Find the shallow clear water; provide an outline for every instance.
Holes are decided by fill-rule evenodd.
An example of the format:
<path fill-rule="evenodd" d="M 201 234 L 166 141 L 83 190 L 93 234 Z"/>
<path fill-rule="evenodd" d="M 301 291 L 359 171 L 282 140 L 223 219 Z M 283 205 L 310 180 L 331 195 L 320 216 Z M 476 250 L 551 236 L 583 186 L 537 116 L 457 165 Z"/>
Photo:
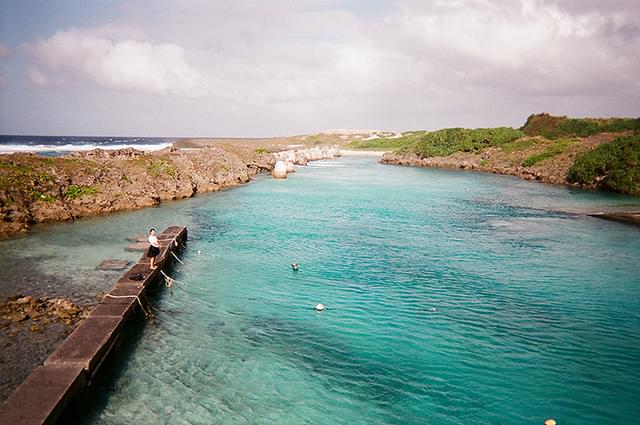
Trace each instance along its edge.
<path fill-rule="evenodd" d="M 573 214 L 610 205 L 640 204 L 637 199 L 526 182 L 508 177 L 454 171 L 383 166 L 370 159 L 346 158 L 314 164 L 283 181 L 266 178 L 240 188 L 153 209 L 44 228 L 20 249 L 33 252 L 68 237 L 71 251 L 91 246 L 93 234 L 111 255 L 116 255 L 123 237 L 147 227 L 182 223 L 189 226 L 190 240 L 181 265 L 172 271 L 185 290 L 162 291 L 154 301 L 158 307 L 156 322 L 131 331 L 114 362 L 114 377 L 104 383 L 84 421 L 89 424 L 370 424 L 540 423 L 553 416 L 561 425 L 583 423 L 616 424 L 633 422 L 640 414 L 640 228 Z M 78 267 L 96 264 L 70 253 Z M 320 301 L 330 308 L 317 314 L 312 307 Z M 288 265 L 296 260 L 302 268 L 295 274 Z"/>

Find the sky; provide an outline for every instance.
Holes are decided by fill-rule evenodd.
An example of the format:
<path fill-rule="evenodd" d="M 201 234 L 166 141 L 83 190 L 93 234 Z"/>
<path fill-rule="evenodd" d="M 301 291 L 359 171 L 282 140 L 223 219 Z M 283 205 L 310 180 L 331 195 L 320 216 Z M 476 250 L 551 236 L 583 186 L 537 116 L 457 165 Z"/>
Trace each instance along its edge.
<path fill-rule="evenodd" d="M 372 129 L 398 131 L 452 127 L 521 126 L 529 114 L 542 112 L 579 117 L 640 116 L 640 0 L 621 0 L 255 0 L 0 0 L 0 134 L 198 137 L 260 137 L 316 133 L 330 129 Z"/>

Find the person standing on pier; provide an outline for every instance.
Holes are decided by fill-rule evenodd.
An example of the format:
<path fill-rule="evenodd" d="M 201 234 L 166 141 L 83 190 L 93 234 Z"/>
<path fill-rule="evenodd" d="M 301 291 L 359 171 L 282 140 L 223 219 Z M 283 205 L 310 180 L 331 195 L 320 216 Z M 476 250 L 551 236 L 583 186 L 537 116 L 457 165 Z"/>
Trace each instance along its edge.
<path fill-rule="evenodd" d="M 150 259 L 150 267 L 152 270 L 156 268 L 156 258 L 160 252 L 160 244 L 159 244 L 155 229 L 151 228 L 149 232 L 149 236 L 148 238 L 150 246 L 147 255 Z"/>

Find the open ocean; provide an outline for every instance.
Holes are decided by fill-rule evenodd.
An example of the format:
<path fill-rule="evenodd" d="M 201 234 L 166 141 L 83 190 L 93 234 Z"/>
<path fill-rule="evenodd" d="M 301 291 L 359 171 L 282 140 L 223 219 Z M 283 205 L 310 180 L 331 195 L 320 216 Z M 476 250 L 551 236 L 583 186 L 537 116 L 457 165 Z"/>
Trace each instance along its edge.
<path fill-rule="evenodd" d="M 19 152 L 33 152 L 48 156 L 53 156 L 62 154 L 72 151 L 86 151 L 98 148 L 107 150 L 131 147 L 140 150 L 159 150 L 170 146 L 176 139 L 172 138 L 134 137 L 82 137 L 60 136 L 36 136 L 14 135 L 0 135 L 0 154 Z"/>
<path fill-rule="evenodd" d="M 90 293 L 98 291 L 95 266 L 102 258 L 134 258 L 138 255 L 123 252 L 125 237 L 174 224 L 187 225 L 191 238 L 179 264 L 169 273 L 184 284 L 179 290 L 162 288 L 152 301 L 157 308 L 155 322 L 143 322 L 128 331 L 84 415 L 84 424 L 540 424 L 552 416 L 561 424 L 628 424 L 640 419 L 640 228 L 584 216 L 579 212 L 621 205 L 640 206 L 638 198 L 528 182 L 511 177 L 469 172 L 379 165 L 373 158 L 346 157 L 338 160 L 313 163 L 282 181 L 260 176 L 256 182 L 236 189 L 164 204 L 156 208 L 39 227 L 30 237 L 10 241 L 11 257 L 0 262 L 5 271 L 27 261 L 36 273 L 56 273 L 49 281 Z M 329 309 L 318 314 L 312 306 L 323 302 Z M 291 271 L 291 262 L 300 263 L 300 272 Z"/>

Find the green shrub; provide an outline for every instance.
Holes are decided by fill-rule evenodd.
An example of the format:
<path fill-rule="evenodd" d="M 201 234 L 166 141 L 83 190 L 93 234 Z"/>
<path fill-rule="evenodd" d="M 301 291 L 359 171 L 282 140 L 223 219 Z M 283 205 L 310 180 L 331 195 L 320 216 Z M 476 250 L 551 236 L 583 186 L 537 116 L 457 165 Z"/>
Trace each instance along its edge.
<path fill-rule="evenodd" d="M 569 181 L 590 185 L 594 184 L 598 187 L 628 194 L 640 195 L 640 133 L 633 136 L 619 138 L 609 143 L 603 144 L 592 150 L 583 153 L 577 157 L 568 172 L 567 177 Z"/>
<path fill-rule="evenodd" d="M 255 148 L 254 151 L 257 154 L 269 154 L 270 152 L 267 148 L 261 147 L 257 147 L 259 148 Z"/>
<path fill-rule="evenodd" d="M 545 114 L 534 114 L 528 117 L 526 123 L 521 129 L 526 134 L 530 136 L 540 135 L 549 139 L 557 139 L 563 137 L 586 137 L 605 132 L 615 132 L 632 131 L 636 133 L 640 131 L 640 118 L 578 118 L 558 117 Z"/>
<path fill-rule="evenodd" d="M 405 147 L 414 141 L 414 140 L 409 137 L 400 137 L 398 138 L 377 138 L 369 140 L 362 140 L 352 141 L 346 145 L 346 149 L 359 150 L 369 150 L 392 151 L 396 151 Z"/>
<path fill-rule="evenodd" d="M 147 170 L 148 174 L 155 177 L 159 177 L 163 174 L 173 177 L 177 176 L 177 171 L 168 161 L 164 160 L 158 160 L 153 162 L 147 166 Z"/>
<path fill-rule="evenodd" d="M 45 194 L 35 189 L 30 191 L 30 193 L 32 200 L 36 201 L 40 200 L 49 203 L 55 201 L 55 198 L 50 195 L 46 194 Z"/>
<path fill-rule="evenodd" d="M 88 186 L 70 185 L 67 189 L 65 193 L 65 198 L 71 200 L 77 199 L 84 196 L 96 194 L 99 191 L 93 186 Z"/>
<path fill-rule="evenodd" d="M 445 129 L 432 132 L 414 133 L 410 136 L 403 136 L 416 138 L 412 144 L 404 148 L 403 151 L 415 152 L 422 158 L 437 156 L 447 156 L 457 152 L 477 152 L 489 147 L 500 146 L 525 136 L 521 131 L 506 127 L 498 128 L 485 128 L 475 129 L 453 128 Z"/>
<path fill-rule="evenodd" d="M 532 138 L 522 138 L 505 144 L 500 147 L 501 150 L 506 153 L 513 153 L 513 152 L 525 150 L 532 146 L 536 144 L 536 140 Z"/>
<path fill-rule="evenodd" d="M 542 152 L 531 156 L 526 159 L 521 164 L 526 167 L 530 167 L 541 161 L 554 157 L 564 152 L 573 142 L 573 140 L 565 139 L 560 140 L 549 146 Z"/>

